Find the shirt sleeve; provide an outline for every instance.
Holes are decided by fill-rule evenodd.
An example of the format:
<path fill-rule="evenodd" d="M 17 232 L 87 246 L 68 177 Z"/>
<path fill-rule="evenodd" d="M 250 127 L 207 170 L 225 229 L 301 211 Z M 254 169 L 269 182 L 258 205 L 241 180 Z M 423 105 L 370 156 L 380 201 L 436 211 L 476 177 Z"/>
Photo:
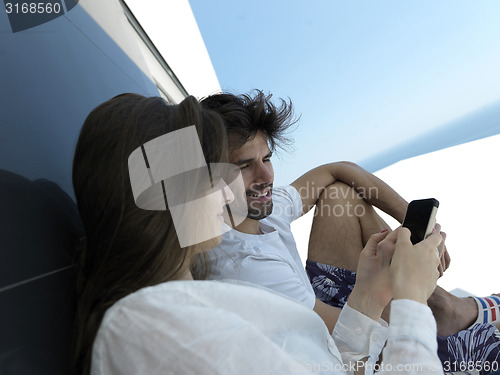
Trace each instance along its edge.
<path fill-rule="evenodd" d="M 386 346 L 383 352 L 383 359 L 380 373 L 387 373 L 397 371 L 401 373 L 436 374 L 443 374 L 443 370 L 442 365 L 437 354 L 437 339 L 436 341 L 437 329 L 435 319 L 429 307 L 415 301 L 409 300 L 394 300 L 391 305 L 389 336 Z"/>
<path fill-rule="evenodd" d="M 352 308 L 347 303 L 343 308 L 334 329 L 332 336 L 340 352 L 348 374 L 353 374 L 360 365 L 363 359 L 367 359 L 366 363 L 367 365 L 376 363 L 384 345 L 389 333 L 387 325 L 384 321 L 377 322 L 363 314 Z"/>
<path fill-rule="evenodd" d="M 302 201 L 298 191 L 291 185 L 286 186 L 277 188 L 273 190 L 273 203 L 274 201 L 273 215 L 276 215 L 282 218 L 287 218 L 286 222 L 290 223 L 295 220 L 302 216 L 302 212 L 303 208 Z"/>
<path fill-rule="evenodd" d="M 356 370 L 364 367 L 366 375 L 376 373 L 381 374 L 398 373 L 443 374 L 442 366 L 437 355 L 436 324 L 432 313 L 428 307 L 415 301 L 407 300 L 396 300 L 391 303 L 390 327 L 382 321 L 378 323 L 345 304 L 332 335 L 340 352 L 348 374 L 352 374 Z M 382 352 L 383 361 L 378 365 L 377 362 Z"/>

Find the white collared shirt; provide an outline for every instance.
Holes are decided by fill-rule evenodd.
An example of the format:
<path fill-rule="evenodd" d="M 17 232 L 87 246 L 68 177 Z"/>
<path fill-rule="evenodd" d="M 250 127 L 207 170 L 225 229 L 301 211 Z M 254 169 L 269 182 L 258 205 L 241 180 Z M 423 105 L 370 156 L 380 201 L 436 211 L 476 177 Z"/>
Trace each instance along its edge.
<path fill-rule="evenodd" d="M 320 317 L 312 310 L 290 299 L 268 290 L 246 283 L 210 281 L 173 281 L 142 289 L 120 300 L 107 311 L 97 334 L 93 347 L 91 375 L 132 374 L 136 375 L 171 374 L 187 375 L 192 374 L 254 374 L 258 375 L 273 374 L 350 373 L 349 364 L 371 355 L 368 362 L 374 364 L 389 335 L 383 357 L 393 374 L 395 366 L 416 363 L 422 366 L 421 374 L 443 372 L 437 354 L 436 325 L 430 309 L 426 306 L 410 300 L 393 301 L 391 312 L 391 327 L 387 328 L 346 306 L 340 316 L 332 337 Z"/>

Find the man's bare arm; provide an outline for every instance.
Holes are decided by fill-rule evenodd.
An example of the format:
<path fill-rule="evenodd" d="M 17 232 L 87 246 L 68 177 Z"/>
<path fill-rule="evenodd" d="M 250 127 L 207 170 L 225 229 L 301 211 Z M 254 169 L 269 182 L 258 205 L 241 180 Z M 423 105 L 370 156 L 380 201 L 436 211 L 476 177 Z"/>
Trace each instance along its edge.
<path fill-rule="evenodd" d="M 323 189 L 337 181 L 341 181 L 353 187 L 367 202 L 393 217 L 400 223 L 403 221 L 408 202 L 403 198 L 387 184 L 377 177 L 354 163 L 344 161 L 322 165 L 304 174 L 291 184 L 299 193 L 302 199 L 303 207 L 303 214 L 307 213 L 316 203 Z"/>
<path fill-rule="evenodd" d="M 322 318 L 326 325 L 330 333 L 332 333 L 341 311 L 341 309 L 327 304 L 323 302 L 316 298 L 316 302 L 314 307 L 314 311 Z"/>

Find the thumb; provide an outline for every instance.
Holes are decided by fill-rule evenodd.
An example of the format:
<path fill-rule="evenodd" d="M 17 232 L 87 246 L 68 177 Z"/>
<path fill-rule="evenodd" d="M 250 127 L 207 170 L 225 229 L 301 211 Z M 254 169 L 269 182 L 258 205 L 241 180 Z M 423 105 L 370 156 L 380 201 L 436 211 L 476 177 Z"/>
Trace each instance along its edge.
<path fill-rule="evenodd" d="M 397 235 L 397 242 L 409 242 L 411 243 L 410 239 L 411 237 L 411 233 L 409 229 L 405 227 L 401 227 Z"/>
<path fill-rule="evenodd" d="M 377 245 L 384 239 L 386 238 L 389 233 L 389 231 L 385 229 L 383 231 L 375 234 L 371 235 L 365 246 L 365 249 L 370 249 L 368 250 L 374 251 L 377 249 Z"/>
<path fill-rule="evenodd" d="M 395 244 L 397 239 L 397 235 L 400 229 L 400 226 L 393 231 L 389 233 L 385 239 L 387 241 L 389 241 Z"/>

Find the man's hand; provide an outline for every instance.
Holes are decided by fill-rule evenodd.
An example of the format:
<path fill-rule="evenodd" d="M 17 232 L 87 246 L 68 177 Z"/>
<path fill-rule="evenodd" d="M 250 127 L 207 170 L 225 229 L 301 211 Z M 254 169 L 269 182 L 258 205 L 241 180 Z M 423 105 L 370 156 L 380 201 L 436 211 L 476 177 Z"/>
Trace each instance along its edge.
<path fill-rule="evenodd" d="M 447 236 L 445 232 L 440 232 L 442 239 L 442 241 L 438 248 L 440 260 L 440 264 L 438 268 L 439 273 L 440 277 L 443 275 L 444 271 L 446 271 L 450 265 L 451 259 L 446 247 L 445 242 Z"/>

